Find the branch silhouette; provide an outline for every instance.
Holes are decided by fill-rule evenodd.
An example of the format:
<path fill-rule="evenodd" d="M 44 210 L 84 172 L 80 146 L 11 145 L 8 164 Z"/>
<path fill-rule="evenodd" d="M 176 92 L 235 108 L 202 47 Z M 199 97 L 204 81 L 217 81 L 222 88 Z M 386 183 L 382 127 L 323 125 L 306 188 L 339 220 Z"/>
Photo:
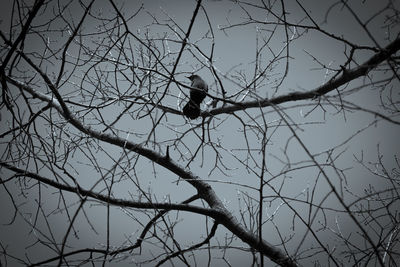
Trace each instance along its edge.
<path fill-rule="evenodd" d="M 35 249 L 44 244 L 52 250 L 47 259 L 36 259 L 31 267 L 58 261 L 59 266 L 81 253 L 88 253 L 93 265 L 98 258 L 92 258 L 92 253 L 100 255 L 104 263 L 118 258 L 122 253 L 155 245 L 159 250 L 144 262 L 159 260 L 159 265 L 167 261 L 189 263 L 184 254 L 216 240 L 224 255 L 239 238 L 239 248 L 252 258 L 253 262 L 264 266 L 264 256 L 280 266 L 298 266 L 320 253 L 331 264 L 338 266 L 347 261 L 355 265 L 376 263 L 382 266 L 396 262 L 398 220 L 389 206 L 396 202 L 398 170 L 394 166 L 385 171 L 378 145 L 378 162 L 370 170 L 362 152 L 355 160 L 371 174 L 383 177 L 390 187 L 376 190 L 371 185 L 366 198 L 348 190 L 345 173 L 348 169 L 334 166 L 343 152 L 339 151 L 356 135 L 381 121 L 398 127 L 399 121 L 391 119 L 399 114 L 398 101 L 392 88 L 398 88 L 398 53 L 400 49 L 400 36 L 390 27 L 397 22 L 397 11 L 390 3 L 365 21 L 348 5 L 342 1 L 367 37 L 376 47 L 358 45 L 323 29 L 311 16 L 308 8 L 295 1 L 305 19 L 297 23 L 291 23 L 290 7 L 282 0 L 260 6 L 254 3 L 234 1 L 244 18 L 225 17 L 229 25 L 218 27 L 224 33 L 235 28 L 254 24 L 265 28 L 257 28 L 255 42 L 255 60 L 250 59 L 250 66 L 224 66 L 214 53 L 220 50 L 213 23 L 221 18 L 209 16 L 210 1 L 195 1 L 184 19 L 164 13 L 165 20 L 146 10 L 144 2 L 131 17 L 112 0 L 105 1 L 111 12 L 97 12 L 97 2 L 92 0 L 87 3 L 70 1 L 53 6 L 52 1 L 37 0 L 30 4 L 20 5 L 18 1 L 13 6 L 9 29 L 0 32 L 0 79 L 3 101 L 0 106 L 0 121 L 4 115 L 7 129 L 0 133 L 2 152 L 0 170 L 6 178 L 0 178 L 2 189 L 15 211 L 10 225 L 14 227 L 18 215 L 40 235 L 32 237 Z M 282 94 L 282 83 L 288 79 L 289 64 L 296 56 L 295 41 L 306 35 L 310 31 L 344 47 L 345 63 L 339 67 L 332 67 L 305 51 L 314 60 L 313 64 L 334 75 L 319 86 Z M 372 121 L 317 154 L 298 131 L 317 123 L 312 116 L 297 121 L 284 112 L 290 102 L 312 100 L 288 107 L 314 106 L 314 98 L 324 112 L 324 122 L 328 125 L 330 115 L 324 105 L 346 112 L 358 111 L 373 117 Z M 78 239 L 79 216 L 83 213 L 93 232 L 97 232 L 85 212 L 86 200 L 95 200 L 105 214 L 107 230 L 101 238 L 107 249 L 89 248 L 81 243 L 75 248 L 73 234 Z M 350 244 L 353 239 L 334 229 L 331 234 L 342 241 L 346 257 L 324 240 L 315 225 L 320 216 L 327 221 L 329 212 L 346 215 L 360 235 L 362 245 Z M 127 238 L 116 247 L 112 247 L 110 211 L 111 206 L 121 207 L 141 230 L 134 243 Z M 181 246 L 174 227 L 190 213 L 202 215 L 207 225 L 205 234 L 189 245 Z M 158 195 L 162 184 L 176 178 L 193 191 L 186 200 L 160 202 Z M 344 98 L 370 84 L 381 99 L 381 107 L 376 108 Z M 384 15 L 389 38 L 397 38 L 382 48 L 367 24 Z M 60 243 L 50 228 L 39 232 L 39 221 L 56 218 L 65 218 L 67 228 Z M 237 188 L 239 210 L 230 211 L 223 192 L 213 188 L 214 184 Z M 319 173 L 311 178 L 315 184 L 300 182 L 304 188 L 290 188 L 295 194 L 286 195 L 290 177 L 301 179 L 305 170 Z M 26 218 L 19 203 L 20 199 L 38 208 L 32 223 Z M 22 256 L 14 257 L 1 239 L 0 255 L 26 264 L 32 259 Z M 266 87 L 275 85 L 274 97 L 247 101 L 247 94 L 261 95 Z M 199 85 L 192 74 L 190 86 L 178 80 L 188 73 L 209 74 Z M 60 198 L 56 211 L 48 214 L 48 205 L 43 196 L 55 192 L 50 198 Z M 252 13 L 251 9 L 264 10 L 269 20 L 259 21 Z M 159 180 L 146 188 L 142 181 L 150 172 Z M 338 90 L 353 81 L 366 77 L 358 88 Z M 91 190 L 79 183 L 80 174 L 90 182 L 98 179 Z M 277 226 L 276 222 L 291 217 L 293 229 Z M 208 95 L 212 108 L 201 112 L 200 105 Z M 122 188 L 121 192 L 135 197 L 124 199 L 114 193 L 127 183 L 133 186 Z M 291 156 L 292 142 L 305 148 L 298 154 Z M 358 51 L 369 53 L 366 61 L 358 61 Z M 218 238 L 221 227 L 227 234 L 224 245 Z M 140 27 L 141 16 L 149 16 L 151 23 Z M 190 119 L 202 118 L 201 124 L 188 123 L 183 114 Z M 177 187 L 172 199 L 188 193 Z M 274 217 L 281 207 L 289 211 L 280 218 Z M 324 202 L 332 197 L 338 202 L 332 207 Z M 284 41 L 277 45 L 274 38 L 281 33 Z M 371 219 L 376 220 L 376 228 L 363 223 Z M 32 40 L 43 45 L 36 47 L 25 45 Z M 14 182 L 18 192 L 12 192 L 7 187 Z M 365 202 L 380 202 L 363 210 Z M 217 177 L 218 175 L 243 179 L 239 181 Z M 279 119 L 270 121 L 265 118 L 271 113 Z M 175 219 L 168 221 L 172 211 L 178 211 Z M 304 232 L 294 234 L 294 228 L 299 225 Z M 226 91 L 229 82 L 238 87 L 232 90 Z M 317 190 L 321 179 L 325 182 L 323 190 Z M 321 222 L 323 228 L 331 231 L 329 223 Z M 313 239 L 310 247 L 303 246 L 308 238 Z M 328 8 L 325 18 L 333 11 L 336 4 Z M 187 101 L 181 112 L 182 93 Z M 79 208 L 71 213 L 76 197 Z M 271 216 L 268 209 L 279 203 Z M 30 198 L 38 187 L 38 198 Z M 290 137 L 273 139 L 281 133 Z M 279 161 L 276 166 L 269 162 L 270 158 Z M 207 83 L 218 88 L 210 92 Z M 297 205 L 306 206 L 307 211 L 297 209 Z M 247 199 L 241 207 L 239 196 Z M 256 108 L 259 115 L 246 111 Z M 210 230 L 208 226 L 210 217 L 214 220 Z M 86 171 L 96 177 L 88 179 Z M 388 205 L 386 195 L 392 194 Z M 73 180 L 63 180 L 65 175 Z M 380 221 L 385 215 L 388 221 Z"/>
<path fill-rule="evenodd" d="M 275 262 L 283 266 L 296 266 L 296 263 L 288 257 L 279 249 L 265 241 L 259 242 L 259 240 L 255 235 L 244 228 L 238 221 L 225 207 L 210 185 L 184 167 L 180 165 L 172 159 L 136 143 L 132 142 L 111 134 L 97 131 L 83 124 L 68 108 L 62 97 L 55 86 L 44 72 L 37 66 L 23 53 L 19 52 L 23 59 L 38 72 L 51 90 L 55 98 L 37 91 L 25 84 L 11 77 L 7 77 L 7 81 L 29 93 L 34 97 L 46 102 L 57 110 L 68 122 L 79 130 L 91 137 L 120 147 L 127 150 L 135 152 L 149 159 L 180 177 L 196 188 L 199 196 L 207 202 L 212 210 L 201 209 L 195 212 L 209 215 L 213 214 L 213 218 L 228 229 L 253 248 L 258 250 Z M 212 110 L 209 112 L 203 112 L 202 116 L 210 116 L 225 113 L 231 113 L 240 110 L 256 107 L 264 107 L 272 105 L 276 105 L 287 102 L 314 98 L 325 94 L 357 78 L 367 74 L 371 69 L 376 68 L 379 64 L 388 59 L 400 49 L 400 39 L 396 39 L 383 50 L 377 53 L 360 66 L 344 72 L 338 77 L 332 79 L 325 84 L 315 89 L 308 92 L 300 92 L 292 93 L 272 99 L 267 99 L 260 101 L 253 101 Z M 190 209 L 186 206 L 174 206 L 168 203 L 164 208 L 181 210 Z M 64 187 L 63 190 L 72 191 L 77 189 Z M 154 208 L 153 204 L 149 204 L 148 208 Z M 1 163 L 5 167 L 12 169 L 11 167 Z M 140 204 L 143 208 L 146 204 Z M 123 202 L 127 206 L 128 203 Z M 162 208 L 162 205 L 157 207 Z M 195 209 L 191 207 L 192 211 Z"/>

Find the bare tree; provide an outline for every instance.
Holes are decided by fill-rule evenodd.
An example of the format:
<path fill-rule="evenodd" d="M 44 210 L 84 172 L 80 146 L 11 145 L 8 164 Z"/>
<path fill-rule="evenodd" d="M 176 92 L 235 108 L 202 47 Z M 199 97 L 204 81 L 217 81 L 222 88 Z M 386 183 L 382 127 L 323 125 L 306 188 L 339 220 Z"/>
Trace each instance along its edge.
<path fill-rule="evenodd" d="M 133 1 L 30 1 L 16 0 L 4 5 L 1 28 L 0 77 L 2 91 L 1 108 L 1 207 L 0 266 L 79 265 L 86 264 L 156 266 L 261 266 L 275 264 L 283 266 L 396 266 L 400 259 L 400 166 L 398 155 L 400 93 L 399 88 L 400 10 L 398 1 L 269 1 L 174 1 L 137 3 Z M 199 118 L 189 121 L 181 112 L 188 100 L 191 88 L 187 77 L 193 73 L 200 75 L 210 86 Z"/>

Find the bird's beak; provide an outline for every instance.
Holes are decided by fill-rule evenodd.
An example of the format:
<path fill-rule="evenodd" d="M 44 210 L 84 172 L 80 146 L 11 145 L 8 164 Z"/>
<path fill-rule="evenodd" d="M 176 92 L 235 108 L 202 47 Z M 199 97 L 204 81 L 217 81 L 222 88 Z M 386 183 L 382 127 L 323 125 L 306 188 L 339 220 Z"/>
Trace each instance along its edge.
<path fill-rule="evenodd" d="M 191 79 L 191 76 L 186 76 L 186 78 Z"/>

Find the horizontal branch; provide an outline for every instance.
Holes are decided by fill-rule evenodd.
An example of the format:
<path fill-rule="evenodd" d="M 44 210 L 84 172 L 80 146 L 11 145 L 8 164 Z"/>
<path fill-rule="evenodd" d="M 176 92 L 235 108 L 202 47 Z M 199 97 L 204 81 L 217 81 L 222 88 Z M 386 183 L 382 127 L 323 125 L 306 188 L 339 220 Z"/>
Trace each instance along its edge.
<path fill-rule="evenodd" d="M 139 236 L 134 244 L 125 247 L 121 247 L 114 250 L 109 250 L 89 248 L 81 249 L 62 254 L 46 260 L 29 265 L 30 266 L 40 266 L 60 259 L 78 254 L 85 253 L 98 253 L 106 255 L 115 255 L 135 249 L 140 247 L 146 235 L 150 229 L 155 223 L 156 221 L 170 210 L 166 209 L 165 210 L 159 211 L 146 225 Z M 179 204 L 187 204 L 193 201 L 198 199 L 198 195 L 194 195 Z"/>
<path fill-rule="evenodd" d="M 146 209 L 163 210 L 173 210 L 186 211 L 208 216 L 217 219 L 221 214 L 216 210 L 185 204 L 164 203 L 146 202 L 139 202 L 109 197 L 109 196 L 94 192 L 92 190 L 88 190 L 84 189 L 78 185 L 74 186 L 66 185 L 45 177 L 16 167 L 4 162 L 0 162 L 0 166 L 2 166 L 16 173 L 33 179 L 37 181 L 53 187 L 57 189 L 69 192 L 75 193 L 83 197 L 89 197 L 113 205 L 121 207 L 130 208 Z"/>
<path fill-rule="evenodd" d="M 256 235 L 243 227 L 237 219 L 227 210 L 222 202 L 209 184 L 170 158 L 145 147 L 141 145 L 127 140 L 113 134 L 105 133 L 96 130 L 83 124 L 68 108 L 61 96 L 48 77 L 38 67 L 33 65 L 43 78 L 54 94 L 54 95 L 44 94 L 21 82 L 7 76 L 7 81 L 21 89 L 31 94 L 33 98 L 38 98 L 57 110 L 68 122 L 82 132 L 96 139 L 137 153 L 147 158 L 174 173 L 196 188 L 199 196 L 207 202 L 213 212 L 205 215 L 211 216 L 251 247 L 259 251 L 276 263 L 282 266 L 297 266 L 295 262 L 278 248 L 264 240 L 260 240 Z M 34 64 L 23 54 L 20 55 L 30 64 Z M 116 202 L 116 204 L 121 204 L 121 202 Z M 11 169 L 16 167 L 9 166 Z M 198 211 L 203 213 L 203 210 Z"/>
<path fill-rule="evenodd" d="M 282 266 L 297 266 L 293 260 L 285 255 L 278 249 L 264 240 L 260 241 L 253 233 L 243 228 L 241 224 L 237 220 L 226 208 L 213 208 L 209 209 L 201 207 L 185 204 L 161 203 L 156 203 L 138 202 L 113 198 L 88 190 L 83 189 L 78 185 L 75 187 L 59 183 L 55 181 L 37 174 L 16 167 L 4 162 L 0 162 L 0 165 L 20 175 L 26 176 L 63 191 L 71 192 L 85 197 L 89 197 L 117 206 L 144 209 L 176 210 L 192 212 L 198 214 L 209 216 L 216 220 L 219 223 L 223 225 L 242 240 L 250 245 L 251 247 L 260 251 L 272 260 Z M 210 191 L 206 192 L 211 195 L 215 194 L 210 186 Z M 217 197 L 216 202 L 217 203 L 221 202 Z M 207 196 L 202 196 L 206 200 L 207 202 Z"/>
<path fill-rule="evenodd" d="M 342 71 L 342 74 L 338 77 L 334 77 L 324 84 L 312 90 L 304 92 L 295 92 L 269 99 L 255 100 L 242 103 L 237 103 L 207 111 L 202 112 L 201 116 L 205 117 L 214 116 L 219 114 L 230 113 L 251 108 L 265 107 L 289 102 L 309 99 L 313 99 L 316 97 L 324 95 L 351 81 L 363 76 L 367 75 L 369 71 L 375 68 L 380 64 L 391 57 L 395 53 L 400 50 L 400 38 L 398 38 L 391 43 L 379 52 L 378 52 L 368 60 L 359 66 L 351 69 Z"/>
<path fill-rule="evenodd" d="M 88 197 L 117 206 L 146 209 L 177 210 L 187 211 L 205 215 L 213 218 L 254 249 L 259 251 L 276 263 L 285 266 L 296 266 L 295 262 L 278 248 L 263 240 L 247 229 L 227 210 L 220 199 L 208 183 L 174 160 L 142 145 L 125 139 L 113 134 L 101 132 L 85 124 L 67 104 L 60 92 L 57 83 L 53 83 L 49 76 L 22 51 L 17 50 L 19 39 L 13 43 L 7 42 L 12 47 L 1 67 L 0 79 L 4 90 L 6 81 L 29 93 L 32 97 L 40 99 L 50 107 L 55 108 L 66 121 L 87 136 L 119 147 L 136 153 L 169 170 L 189 183 L 198 190 L 198 195 L 207 202 L 210 208 L 206 208 L 183 204 L 155 203 L 145 203 L 113 198 L 83 188 L 78 185 L 72 186 L 58 182 L 28 171 L 16 167 L 4 162 L 0 162 L 1 166 L 19 174 L 26 176 L 58 189 L 74 193 L 79 196 Z M 326 94 L 353 80 L 366 75 L 370 71 L 389 58 L 400 49 L 400 39 L 396 39 L 384 49 L 379 51 L 367 61 L 359 66 L 348 70 L 343 70 L 341 74 L 332 78 L 324 84 L 312 90 L 305 92 L 295 92 L 272 98 L 238 103 L 228 100 L 214 98 L 229 104 L 227 106 L 210 110 L 201 114 L 204 118 L 226 113 L 231 113 L 250 108 L 271 106 L 293 101 L 312 99 Z M 5 71 L 9 60 L 14 53 L 18 53 L 33 69 L 43 80 L 45 85 L 51 90 L 52 94 L 45 94 L 14 78 L 6 76 Z M 180 57 L 187 43 L 183 43 L 172 72 L 173 75 Z M 172 109 L 162 106 L 164 111 L 178 114 Z M 167 87 L 174 80 L 172 74 L 169 78 Z M 195 15 L 202 3 L 198 0 Z M 0 36 L 3 40 L 7 41 L 4 35 L 0 31 Z M 24 29 L 21 36 L 25 36 Z M 193 16 L 192 25 L 196 16 Z M 44 1 L 36 1 L 41 4 Z M 121 13 L 117 12 L 122 19 Z M 62 59 L 62 64 L 66 63 Z M 59 76 L 61 77 L 62 69 Z"/>

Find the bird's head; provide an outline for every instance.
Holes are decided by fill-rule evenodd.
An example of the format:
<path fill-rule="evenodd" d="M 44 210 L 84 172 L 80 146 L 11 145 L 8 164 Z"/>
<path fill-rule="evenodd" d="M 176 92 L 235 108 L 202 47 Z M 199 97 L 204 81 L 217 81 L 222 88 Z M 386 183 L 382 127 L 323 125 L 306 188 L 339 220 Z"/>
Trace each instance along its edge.
<path fill-rule="evenodd" d="M 196 79 L 201 79 L 200 76 L 199 76 L 195 74 L 190 75 L 192 76 L 188 76 L 186 77 L 192 81 Z"/>

